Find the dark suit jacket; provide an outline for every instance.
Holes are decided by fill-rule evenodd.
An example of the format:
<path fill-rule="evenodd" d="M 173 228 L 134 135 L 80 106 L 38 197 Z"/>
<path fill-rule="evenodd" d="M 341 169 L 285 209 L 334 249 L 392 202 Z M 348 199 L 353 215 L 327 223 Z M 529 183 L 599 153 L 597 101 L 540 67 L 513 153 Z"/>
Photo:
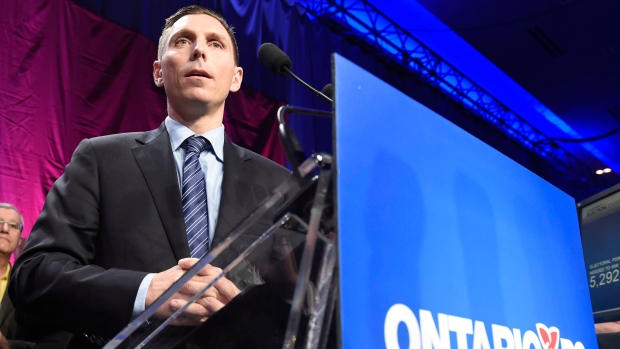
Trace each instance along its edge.
<path fill-rule="evenodd" d="M 17 261 L 9 288 L 10 293 L 18 312 L 18 321 L 33 325 L 59 328 L 80 335 L 84 333 L 111 338 L 129 322 L 139 286 L 146 273 L 157 273 L 176 265 L 179 259 L 190 256 L 186 235 L 179 188 L 168 134 L 163 123 L 158 129 L 147 132 L 112 135 L 81 141 L 63 175 L 58 179 L 48 195 L 42 212 L 34 226 L 26 248 Z M 228 232 L 261 202 L 278 185 L 290 176 L 290 171 L 250 151 L 235 145 L 226 139 L 224 145 L 224 171 L 220 209 L 213 245 L 223 240 Z M 269 225 L 271 221 L 263 220 L 263 226 Z"/>
<path fill-rule="evenodd" d="M 10 344 L 12 349 L 27 348 L 32 348 L 35 344 L 24 341 L 28 336 L 27 332 L 18 325 L 15 319 L 15 309 L 8 294 L 8 287 L 0 303 L 0 331 Z"/>

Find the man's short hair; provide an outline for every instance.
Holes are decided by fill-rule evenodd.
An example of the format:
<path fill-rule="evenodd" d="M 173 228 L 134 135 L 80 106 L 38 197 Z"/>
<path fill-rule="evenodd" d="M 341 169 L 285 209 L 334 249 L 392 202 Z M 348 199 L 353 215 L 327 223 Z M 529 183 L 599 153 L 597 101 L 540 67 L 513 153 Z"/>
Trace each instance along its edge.
<path fill-rule="evenodd" d="M 0 203 L 0 208 L 10 209 L 15 211 L 18 215 L 20 218 L 20 229 L 19 227 L 20 233 L 23 231 L 23 225 L 24 221 L 23 217 L 20 212 L 16 207 L 11 204 L 7 203 Z"/>
<path fill-rule="evenodd" d="M 196 14 L 206 14 L 216 19 L 221 23 L 228 33 L 231 39 L 233 46 L 235 60 L 235 64 L 239 67 L 239 52 L 237 43 L 234 32 L 234 27 L 228 25 L 225 19 L 218 13 L 212 10 L 196 5 L 189 5 L 191 6 L 184 7 L 180 9 L 174 14 L 166 19 L 162 33 L 159 39 L 158 50 L 158 60 L 161 60 L 167 39 L 167 30 L 171 27 L 181 18 L 187 15 Z"/>

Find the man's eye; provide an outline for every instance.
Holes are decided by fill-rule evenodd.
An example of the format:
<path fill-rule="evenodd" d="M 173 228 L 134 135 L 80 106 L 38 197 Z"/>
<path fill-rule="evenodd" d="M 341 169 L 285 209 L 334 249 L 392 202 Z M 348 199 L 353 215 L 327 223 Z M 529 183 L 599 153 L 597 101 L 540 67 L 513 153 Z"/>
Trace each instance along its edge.
<path fill-rule="evenodd" d="M 186 39 L 179 39 L 177 42 L 177 44 L 183 44 L 181 45 L 189 44 L 189 41 Z"/>
<path fill-rule="evenodd" d="M 15 229 L 17 230 L 19 229 L 19 225 L 18 223 L 14 221 L 4 221 L 3 219 L 0 219 L 0 226 L 4 225 L 5 222 L 6 222 L 11 229 Z"/>
<path fill-rule="evenodd" d="M 211 46 L 217 48 L 223 48 L 223 45 L 221 43 L 217 42 L 211 42 Z"/>

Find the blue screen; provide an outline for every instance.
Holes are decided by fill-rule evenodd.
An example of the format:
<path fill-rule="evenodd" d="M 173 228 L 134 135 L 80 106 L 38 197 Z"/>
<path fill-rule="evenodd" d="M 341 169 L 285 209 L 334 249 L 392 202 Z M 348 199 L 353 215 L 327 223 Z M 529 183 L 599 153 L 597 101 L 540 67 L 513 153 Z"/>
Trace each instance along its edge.
<path fill-rule="evenodd" d="M 599 321 L 620 320 L 620 314 L 620 258 L 620 192 L 616 192 L 582 207 L 580 211 L 582 239 L 586 269 L 588 273 L 588 282 L 590 289 L 593 310 Z"/>
<path fill-rule="evenodd" d="M 337 209 L 339 241 L 341 322 L 344 348 L 488 348 L 540 349 L 597 348 L 575 205 L 572 198 L 510 159 L 342 57 L 335 54 L 335 137 Z"/>

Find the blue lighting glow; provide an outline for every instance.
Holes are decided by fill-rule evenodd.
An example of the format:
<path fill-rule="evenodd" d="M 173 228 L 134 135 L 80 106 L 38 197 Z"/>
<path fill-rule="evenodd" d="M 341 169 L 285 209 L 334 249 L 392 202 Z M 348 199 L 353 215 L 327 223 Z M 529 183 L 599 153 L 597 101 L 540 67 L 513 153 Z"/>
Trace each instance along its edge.
<path fill-rule="evenodd" d="M 566 173 L 578 176 L 595 176 L 591 169 L 544 134 L 539 129 L 551 133 L 558 129 L 574 137 L 580 137 L 567 124 L 502 72 L 417 2 L 395 1 L 376 5 L 389 12 L 386 16 L 367 0 L 299 0 L 298 3 L 316 16 L 334 20 L 343 27 L 343 33 L 355 31 L 357 36 L 391 56 L 394 61 L 399 63 L 441 90 L 510 137 L 515 139 L 528 149 L 532 149 Z M 396 22 L 412 25 L 420 25 L 424 28 L 437 28 L 437 33 L 431 30 L 421 31 L 424 43 Z M 595 157 L 612 167 L 618 167 L 592 145 L 587 143 L 581 145 Z"/>

